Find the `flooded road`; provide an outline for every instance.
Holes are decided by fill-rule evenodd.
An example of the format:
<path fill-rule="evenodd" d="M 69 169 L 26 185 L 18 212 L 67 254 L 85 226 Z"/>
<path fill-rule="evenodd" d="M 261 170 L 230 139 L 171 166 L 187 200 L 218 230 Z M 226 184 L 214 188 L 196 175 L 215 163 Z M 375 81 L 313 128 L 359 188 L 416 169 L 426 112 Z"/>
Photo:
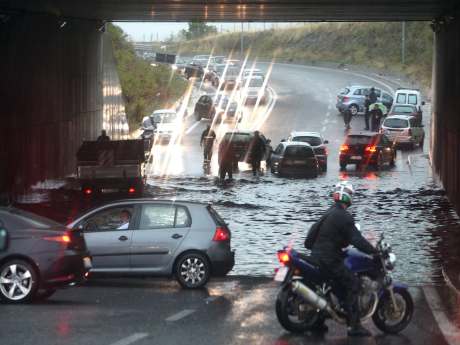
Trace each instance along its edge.
<path fill-rule="evenodd" d="M 442 282 L 441 265 L 459 262 L 460 220 L 432 176 L 427 153 L 429 140 L 425 140 L 425 147 L 409 151 L 398 151 L 395 168 L 385 167 L 381 170 L 356 171 L 355 166 L 348 166 L 346 171 L 340 171 L 338 161 L 339 148 L 346 134 L 342 119 L 335 108 L 336 92 L 345 86 L 356 84 L 382 87 L 391 92 L 396 86 L 343 71 L 291 65 L 275 64 L 270 79 L 270 100 L 256 109 L 246 106 L 243 120 L 238 129 L 260 129 L 265 136 L 271 139 L 274 148 L 293 131 L 319 131 L 329 142 L 328 171 L 315 179 L 288 179 L 275 176 L 265 170 L 264 176 L 254 177 L 246 164 L 241 163 L 232 183 L 219 183 L 217 176 L 217 152 L 213 157 L 210 171 L 203 171 L 200 137 L 208 122 L 204 120 L 197 123 L 189 113 L 181 143 L 166 145 L 154 145 L 152 164 L 147 167 L 148 176 L 145 194 L 158 199 L 173 199 L 211 203 L 228 223 L 232 233 L 232 246 L 236 251 L 236 263 L 232 275 L 271 276 L 277 264 L 276 251 L 287 245 L 301 249 L 308 229 L 332 203 L 331 189 L 340 180 L 348 180 L 353 183 L 356 193 L 351 211 L 366 233 L 374 237 L 383 231 L 398 258 L 395 277 L 411 285 L 437 284 Z M 39 199 L 49 199 L 40 209 L 34 209 L 34 198 L 23 198 L 21 206 L 63 221 L 73 217 L 84 209 L 92 206 L 92 202 L 80 200 L 77 192 L 67 194 L 57 191 L 50 198 L 38 190 Z M 364 126 L 363 116 L 358 115 L 352 121 L 352 131 L 362 130 Z M 215 126 L 218 138 L 236 124 L 224 124 Z M 423 120 L 429 138 L 430 109 L 425 107 Z M 269 65 L 260 65 L 267 69 Z"/>
<path fill-rule="evenodd" d="M 398 258 L 395 276 L 412 285 L 441 282 L 440 264 L 449 258 L 445 244 L 458 237 L 460 229 L 458 217 L 433 179 L 427 153 L 428 147 L 407 151 L 398 151 L 396 167 L 392 168 L 386 167 L 380 171 L 356 171 L 352 165 L 345 171 L 339 171 L 338 158 L 339 147 L 345 135 L 342 119 L 335 109 L 335 95 L 342 87 L 353 84 L 372 85 L 384 88 L 392 88 L 386 81 L 383 86 L 375 81 L 341 71 L 275 64 L 269 83 L 273 90 L 274 104 L 269 103 L 257 111 L 264 113 L 264 121 L 255 126 L 251 120 L 239 128 L 260 130 L 273 141 L 274 147 L 293 130 L 320 131 L 329 142 L 329 167 L 326 173 L 315 179 L 292 179 L 280 178 L 266 171 L 264 176 L 254 177 L 246 164 L 241 163 L 233 182 L 222 184 L 217 179 L 217 156 L 215 152 L 209 174 L 203 172 L 201 150 L 199 146 L 199 138 L 207 123 L 205 119 L 184 137 L 182 146 L 156 147 L 156 159 L 162 160 L 161 155 L 169 156 L 170 167 L 162 171 L 152 170 L 148 180 L 147 194 L 157 198 L 174 198 L 178 200 L 191 200 L 212 203 L 218 211 L 229 224 L 233 235 L 231 244 L 236 251 L 236 265 L 231 274 L 242 275 L 272 275 L 277 264 L 276 251 L 286 245 L 302 248 L 302 244 L 309 227 L 331 204 L 331 189 L 340 180 L 350 180 L 357 191 L 351 211 L 364 231 L 375 235 L 384 232 Z M 357 116 L 352 123 L 353 131 L 361 130 L 364 126 L 363 116 Z M 424 112 L 425 127 L 429 128 L 429 107 Z M 231 128 L 216 126 L 218 136 Z M 268 116 L 265 110 L 272 105 Z"/>

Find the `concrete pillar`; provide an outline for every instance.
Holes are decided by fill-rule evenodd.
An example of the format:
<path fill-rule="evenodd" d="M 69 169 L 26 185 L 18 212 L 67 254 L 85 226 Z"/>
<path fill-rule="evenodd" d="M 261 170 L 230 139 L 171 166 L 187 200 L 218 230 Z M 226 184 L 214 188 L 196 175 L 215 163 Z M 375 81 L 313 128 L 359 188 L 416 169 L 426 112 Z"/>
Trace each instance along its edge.
<path fill-rule="evenodd" d="M 0 191 L 13 190 L 19 194 L 32 184 L 48 179 L 59 178 L 75 172 L 75 153 L 82 141 L 96 138 L 103 126 L 103 33 L 99 31 L 101 23 L 94 21 L 71 20 L 65 23 L 53 17 L 41 16 L 12 16 L 4 23 L 0 23 L 0 93 L 2 97 L 0 131 Z"/>
<path fill-rule="evenodd" d="M 434 169 L 439 176 L 450 200 L 454 203 L 458 211 L 460 211 L 460 15 L 457 14 L 454 18 L 444 18 L 433 22 L 432 26 L 435 33 L 435 42 L 433 72 L 433 109 L 431 129 L 432 133 L 431 156 Z"/>

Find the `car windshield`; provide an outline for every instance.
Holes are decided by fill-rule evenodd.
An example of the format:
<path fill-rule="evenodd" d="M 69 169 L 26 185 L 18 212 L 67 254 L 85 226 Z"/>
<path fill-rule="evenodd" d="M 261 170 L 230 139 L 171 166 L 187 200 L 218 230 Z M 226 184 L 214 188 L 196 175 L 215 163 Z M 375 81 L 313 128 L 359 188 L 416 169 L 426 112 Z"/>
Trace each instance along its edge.
<path fill-rule="evenodd" d="M 351 135 L 346 137 L 346 144 L 355 145 L 365 145 L 369 143 L 372 139 L 372 136 L 362 135 Z"/>
<path fill-rule="evenodd" d="M 414 109 L 410 106 L 396 106 L 393 108 L 393 112 L 398 113 L 413 113 Z"/>
<path fill-rule="evenodd" d="M 159 114 L 154 114 L 154 122 L 157 123 L 170 123 L 174 122 L 177 118 L 177 114 L 175 113 L 157 113 Z"/>
<path fill-rule="evenodd" d="M 307 143 L 313 146 L 318 146 L 322 144 L 321 138 L 314 136 L 296 136 L 292 138 L 292 141 L 303 142 Z"/>
<path fill-rule="evenodd" d="M 394 118 L 388 118 L 384 121 L 383 126 L 391 128 L 405 128 L 409 127 L 409 125 L 408 120 L 404 119 Z"/>
<path fill-rule="evenodd" d="M 287 158 L 310 158 L 314 156 L 314 152 L 313 151 L 310 147 L 302 146 L 288 146 L 285 151 L 284 156 Z"/>
<path fill-rule="evenodd" d="M 261 79 L 251 79 L 249 82 L 248 86 L 251 87 L 261 87 L 263 84 L 263 80 Z"/>

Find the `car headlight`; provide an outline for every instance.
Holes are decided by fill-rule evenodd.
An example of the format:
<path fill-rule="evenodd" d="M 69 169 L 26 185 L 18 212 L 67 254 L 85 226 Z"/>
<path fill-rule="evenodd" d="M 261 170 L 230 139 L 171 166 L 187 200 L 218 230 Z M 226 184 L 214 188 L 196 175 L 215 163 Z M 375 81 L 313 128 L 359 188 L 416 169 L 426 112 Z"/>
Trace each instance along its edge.
<path fill-rule="evenodd" d="M 395 267 L 396 259 L 396 255 L 393 253 L 389 253 L 388 258 L 386 260 L 385 264 L 387 269 L 391 270 Z"/>

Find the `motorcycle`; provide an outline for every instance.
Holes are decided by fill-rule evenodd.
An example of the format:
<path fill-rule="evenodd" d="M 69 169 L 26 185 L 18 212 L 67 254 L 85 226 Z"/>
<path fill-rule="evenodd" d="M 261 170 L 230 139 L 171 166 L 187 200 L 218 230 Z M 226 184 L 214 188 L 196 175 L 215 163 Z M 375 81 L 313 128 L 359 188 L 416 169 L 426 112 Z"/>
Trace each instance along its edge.
<path fill-rule="evenodd" d="M 274 279 L 282 284 L 276 300 L 276 314 L 279 322 L 287 330 L 294 333 L 302 333 L 306 331 L 313 330 L 324 323 L 326 319 L 332 319 L 341 324 L 346 324 L 347 317 L 343 304 L 346 292 L 334 285 L 332 281 L 322 275 L 317 265 L 312 258 L 293 249 L 286 247 L 277 253 L 278 259 L 282 266 L 278 269 Z M 390 273 L 395 267 L 396 257 L 391 248 L 385 241 L 383 233 L 377 244 L 378 255 L 372 257 L 353 249 L 344 249 L 345 265 L 360 278 L 361 286 L 359 300 L 360 316 L 361 322 L 372 319 L 377 328 L 386 333 L 396 334 L 405 329 L 410 322 L 414 311 L 413 301 L 406 285 L 393 281 Z"/>

